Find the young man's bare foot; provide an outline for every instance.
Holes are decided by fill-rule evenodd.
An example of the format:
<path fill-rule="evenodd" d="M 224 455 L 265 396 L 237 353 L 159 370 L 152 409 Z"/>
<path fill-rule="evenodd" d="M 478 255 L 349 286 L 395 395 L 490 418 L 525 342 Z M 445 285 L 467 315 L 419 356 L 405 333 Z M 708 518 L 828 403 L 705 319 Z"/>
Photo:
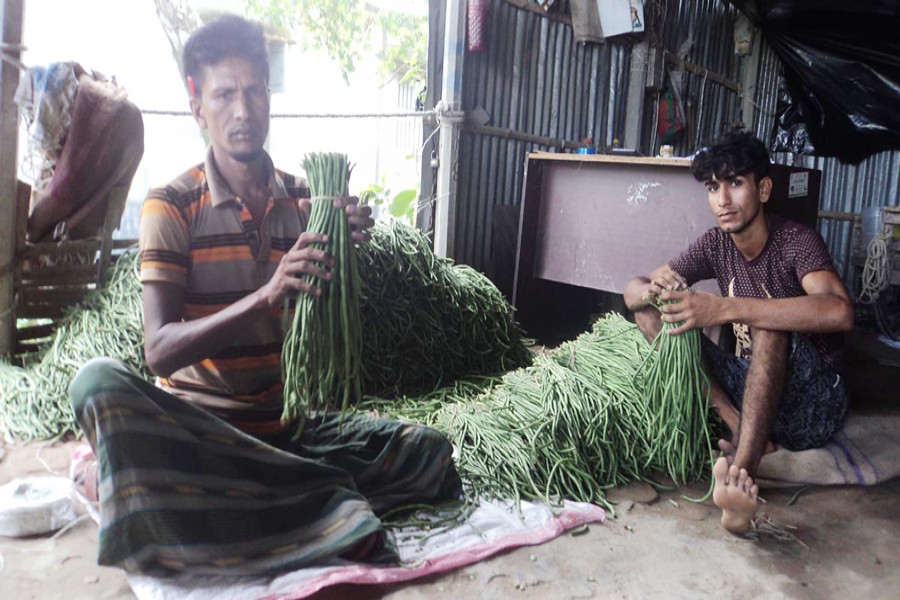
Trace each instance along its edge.
<path fill-rule="evenodd" d="M 728 458 L 728 462 L 730 465 L 733 461 L 736 450 L 736 446 L 731 441 L 723 439 L 718 439 L 718 448 Z M 766 443 L 763 453 L 768 454 L 777 451 L 777 447 L 771 440 Z"/>
<path fill-rule="evenodd" d="M 713 493 L 713 501 L 723 512 L 721 521 L 724 528 L 733 533 L 739 534 L 747 532 L 751 527 L 751 520 L 756 512 L 758 501 L 758 487 L 753 481 L 746 470 L 730 464 L 726 457 L 720 457 L 716 462 L 713 469 L 713 474 L 715 481 Z"/>
<path fill-rule="evenodd" d="M 724 439 L 718 439 L 718 448 L 727 459 L 729 466 L 733 461 L 736 450 L 736 448 L 732 442 Z"/>

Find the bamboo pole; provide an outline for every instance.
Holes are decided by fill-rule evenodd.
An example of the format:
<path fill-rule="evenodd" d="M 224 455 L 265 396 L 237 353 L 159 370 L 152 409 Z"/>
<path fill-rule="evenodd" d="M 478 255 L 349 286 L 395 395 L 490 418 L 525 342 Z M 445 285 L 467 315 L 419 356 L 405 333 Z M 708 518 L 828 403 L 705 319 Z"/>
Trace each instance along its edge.
<path fill-rule="evenodd" d="M 18 109 L 13 100 L 20 76 L 19 72 L 24 8 L 24 0 L 0 0 L 0 19 L 2 26 L 0 72 L 0 166 L 0 357 L 12 351 L 15 330 L 13 266 L 15 261 L 17 200 Z"/>

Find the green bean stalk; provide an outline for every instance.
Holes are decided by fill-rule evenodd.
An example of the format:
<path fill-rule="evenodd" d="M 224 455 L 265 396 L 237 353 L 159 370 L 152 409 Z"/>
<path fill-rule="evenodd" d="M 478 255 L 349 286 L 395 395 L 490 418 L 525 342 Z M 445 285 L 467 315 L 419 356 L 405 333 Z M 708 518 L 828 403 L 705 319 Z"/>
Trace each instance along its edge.
<path fill-rule="evenodd" d="M 313 413 L 330 409 L 339 403 L 342 413 L 361 396 L 362 383 L 360 371 L 362 342 L 359 301 L 360 279 L 357 258 L 346 213 L 334 207 L 333 198 L 347 196 L 350 168 L 346 155 L 335 153 L 312 153 L 303 160 L 313 199 L 308 230 L 327 235 L 330 242 L 321 248 L 331 253 L 335 261 L 329 281 L 307 275 L 307 282 L 321 289 L 321 295 L 302 294 L 298 296 L 290 330 L 286 332 L 282 354 L 282 366 L 284 382 L 284 400 L 283 421 L 297 421 L 297 435 L 301 432 L 306 418 Z"/>

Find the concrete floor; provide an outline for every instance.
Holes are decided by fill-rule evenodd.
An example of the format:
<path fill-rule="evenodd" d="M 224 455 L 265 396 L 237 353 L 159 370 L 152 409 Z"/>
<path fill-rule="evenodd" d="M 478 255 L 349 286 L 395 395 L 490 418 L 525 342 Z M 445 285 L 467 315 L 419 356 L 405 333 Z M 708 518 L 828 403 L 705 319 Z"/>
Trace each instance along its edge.
<path fill-rule="evenodd" d="M 659 495 L 647 485 L 633 485 L 610 494 L 618 500 L 617 518 L 591 526 L 585 535 L 566 535 L 538 547 L 522 548 L 444 575 L 395 586 L 342 586 L 326 590 L 316 596 L 319 600 L 364 599 L 418 600 L 496 598 L 538 599 L 589 598 L 750 598 L 843 599 L 856 597 L 874 600 L 900 598 L 900 478 L 875 487 L 808 488 L 788 507 L 797 490 L 764 490 L 764 512 L 778 525 L 795 527 L 792 540 L 764 534 L 754 541 L 731 536 L 718 527 L 718 513 L 709 501 L 701 506 L 684 501 L 681 494 L 699 496 L 705 492 L 705 485 Z M 57 539 L 0 540 L 0 598 L 14 600 L 134 598 L 121 571 L 96 566 L 97 533 L 95 525 L 86 519 Z M 0 484 L 27 473 L 66 472 L 69 448 L 66 444 L 33 444 L 7 448 L 0 464 Z"/>

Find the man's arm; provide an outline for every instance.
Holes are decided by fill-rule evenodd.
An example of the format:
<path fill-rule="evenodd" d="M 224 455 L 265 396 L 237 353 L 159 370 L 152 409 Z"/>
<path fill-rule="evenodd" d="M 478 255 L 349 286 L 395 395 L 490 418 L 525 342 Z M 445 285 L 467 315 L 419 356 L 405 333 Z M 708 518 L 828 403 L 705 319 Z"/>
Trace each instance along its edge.
<path fill-rule="evenodd" d="M 665 291 L 659 296 L 664 300 L 676 300 L 661 307 L 663 321 L 682 324 L 668 333 L 675 335 L 694 328 L 700 328 L 728 323 L 745 323 L 754 328 L 769 330 L 811 333 L 845 332 L 852 330 L 854 317 L 852 301 L 846 288 L 840 278 L 832 271 L 814 271 L 804 276 L 801 285 L 808 295 L 799 297 L 771 299 L 721 297 L 701 292 Z"/>
<path fill-rule="evenodd" d="M 251 317 L 279 306 L 288 293 L 321 294 L 319 289 L 306 283 L 300 276 L 306 273 L 327 280 L 332 276 L 328 270 L 334 263 L 334 259 L 321 250 L 310 247 L 314 243 L 328 243 L 328 237 L 319 233 L 305 232 L 282 258 L 272 278 L 261 288 L 214 314 L 184 322 L 184 289 L 177 285 L 164 282 L 146 282 L 143 287 L 142 299 L 144 316 L 145 354 L 148 365 L 153 373 L 166 377 L 179 369 L 196 363 L 212 355 L 222 347 L 223 342 L 246 326 Z"/>

